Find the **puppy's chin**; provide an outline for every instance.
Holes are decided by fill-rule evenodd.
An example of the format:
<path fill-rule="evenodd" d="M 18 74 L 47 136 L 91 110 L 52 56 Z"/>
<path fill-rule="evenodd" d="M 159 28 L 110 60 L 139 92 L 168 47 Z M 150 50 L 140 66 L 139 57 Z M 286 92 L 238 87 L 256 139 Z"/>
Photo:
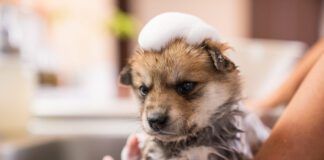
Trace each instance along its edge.
<path fill-rule="evenodd" d="M 146 133 L 155 138 L 159 140 L 164 142 L 177 141 L 184 139 L 185 139 L 189 136 L 182 134 L 176 134 L 164 131 L 157 132 L 151 131 L 147 132 Z"/>
<path fill-rule="evenodd" d="M 168 142 L 175 141 L 179 141 L 187 138 L 189 136 L 183 135 L 176 135 L 178 136 L 170 135 L 158 134 L 153 136 L 155 137 L 155 138 L 161 141 Z"/>
<path fill-rule="evenodd" d="M 185 139 L 192 134 L 192 131 L 190 135 L 188 132 L 184 132 L 182 131 L 186 130 L 188 129 L 183 129 L 179 130 L 175 129 L 174 130 L 169 128 L 163 130 L 157 131 L 153 131 L 152 129 L 144 127 L 144 131 L 149 135 L 161 141 L 167 142 L 174 141 L 179 141 Z"/>

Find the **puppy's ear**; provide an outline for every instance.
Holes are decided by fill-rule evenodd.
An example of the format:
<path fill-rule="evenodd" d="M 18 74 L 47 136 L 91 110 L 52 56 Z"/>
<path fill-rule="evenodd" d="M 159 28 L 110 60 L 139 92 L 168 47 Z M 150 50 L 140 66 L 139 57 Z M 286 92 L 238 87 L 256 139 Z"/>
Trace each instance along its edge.
<path fill-rule="evenodd" d="M 126 65 L 122 70 L 120 74 L 120 80 L 119 80 L 121 84 L 126 85 L 130 85 L 132 84 L 132 80 L 131 69 L 129 65 Z"/>
<path fill-rule="evenodd" d="M 236 67 L 234 63 L 227 57 L 222 53 L 229 48 L 226 44 L 220 43 L 210 40 L 205 40 L 202 44 L 202 46 L 209 54 L 211 58 L 216 69 L 217 70 L 224 73 L 226 72 L 230 72 L 236 69 Z"/>

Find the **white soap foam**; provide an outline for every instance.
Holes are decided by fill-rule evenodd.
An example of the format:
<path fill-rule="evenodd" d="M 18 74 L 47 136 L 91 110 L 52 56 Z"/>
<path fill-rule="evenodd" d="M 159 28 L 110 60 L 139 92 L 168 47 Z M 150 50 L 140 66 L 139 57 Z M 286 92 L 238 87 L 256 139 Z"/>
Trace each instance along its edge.
<path fill-rule="evenodd" d="M 170 41 L 176 38 L 184 38 L 188 44 L 197 44 L 201 43 L 204 39 L 209 39 L 217 41 L 220 39 L 217 33 L 216 29 L 209 25 L 199 18 L 195 16 L 187 14 L 175 12 L 166 12 L 168 13 L 163 13 L 151 19 L 143 28 L 140 33 L 138 38 L 138 42 L 141 48 L 145 50 L 150 50 L 159 51 L 165 47 Z"/>

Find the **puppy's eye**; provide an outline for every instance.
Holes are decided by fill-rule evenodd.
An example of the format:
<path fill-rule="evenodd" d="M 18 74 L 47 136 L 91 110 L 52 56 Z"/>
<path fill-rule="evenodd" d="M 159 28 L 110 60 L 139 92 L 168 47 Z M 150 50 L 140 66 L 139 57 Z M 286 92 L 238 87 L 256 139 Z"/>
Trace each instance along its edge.
<path fill-rule="evenodd" d="M 179 94 L 183 94 L 184 95 L 189 93 L 195 88 L 196 84 L 195 82 L 185 82 L 181 83 L 177 85 L 176 84 L 176 89 Z"/>
<path fill-rule="evenodd" d="M 148 94 L 149 90 L 149 88 L 147 86 L 143 85 L 139 87 L 139 91 L 142 96 L 146 96 Z"/>

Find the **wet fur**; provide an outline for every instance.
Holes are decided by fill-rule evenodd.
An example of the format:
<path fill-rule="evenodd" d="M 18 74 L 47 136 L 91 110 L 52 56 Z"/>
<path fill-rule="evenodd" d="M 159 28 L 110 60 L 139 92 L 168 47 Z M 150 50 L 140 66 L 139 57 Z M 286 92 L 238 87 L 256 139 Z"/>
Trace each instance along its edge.
<path fill-rule="evenodd" d="M 205 147 L 206 152 L 205 159 L 212 160 L 224 160 L 228 159 L 235 160 L 247 159 L 251 157 L 250 153 L 245 153 L 239 149 L 242 142 L 241 134 L 243 134 L 239 124 L 244 115 L 239 106 L 241 97 L 241 93 L 239 72 L 234 64 L 224 54 L 225 50 L 228 49 L 227 45 L 206 39 L 203 43 L 195 45 L 190 45 L 180 38 L 172 41 L 160 52 L 138 50 L 132 57 L 127 65 L 121 74 L 121 82 L 127 85 L 131 85 L 134 91 L 140 100 L 142 105 L 140 111 L 143 129 L 147 133 L 152 136 L 148 140 L 143 150 L 142 159 L 194 159 L 182 154 L 193 148 Z M 170 115 L 171 119 L 168 126 L 165 130 L 165 134 L 154 133 L 147 124 L 146 119 L 147 114 L 154 111 L 162 112 Z M 193 81 L 198 83 L 195 88 L 189 95 L 179 95 L 175 90 L 175 86 L 179 83 L 185 81 Z M 150 91 L 148 95 L 144 97 L 139 94 L 139 87 L 144 84 L 149 87 Z"/>
<path fill-rule="evenodd" d="M 202 129 L 196 133 L 187 137 L 187 138 L 179 141 L 167 142 L 162 141 L 157 139 L 154 140 L 160 148 L 164 151 L 165 159 L 169 159 L 175 157 L 179 157 L 181 151 L 186 150 L 193 147 L 197 147 L 201 146 L 210 147 L 218 151 L 214 153 L 213 152 L 208 155 L 210 158 L 209 159 L 215 158 L 216 159 L 225 159 L 236 160 L 247 159 L 244 154 L 237 150 L 235 143 L 239 142 L 238 133 L 242 133 L 242 130 L 239 129 L 237 125 L 236 118 L 237 116 L 241 116 L 244 114 L 239 110 L 237 109 L 237 105 L 235 101 L 229 102 L 220 107 L 211 119 L 211 125 Z"/>

